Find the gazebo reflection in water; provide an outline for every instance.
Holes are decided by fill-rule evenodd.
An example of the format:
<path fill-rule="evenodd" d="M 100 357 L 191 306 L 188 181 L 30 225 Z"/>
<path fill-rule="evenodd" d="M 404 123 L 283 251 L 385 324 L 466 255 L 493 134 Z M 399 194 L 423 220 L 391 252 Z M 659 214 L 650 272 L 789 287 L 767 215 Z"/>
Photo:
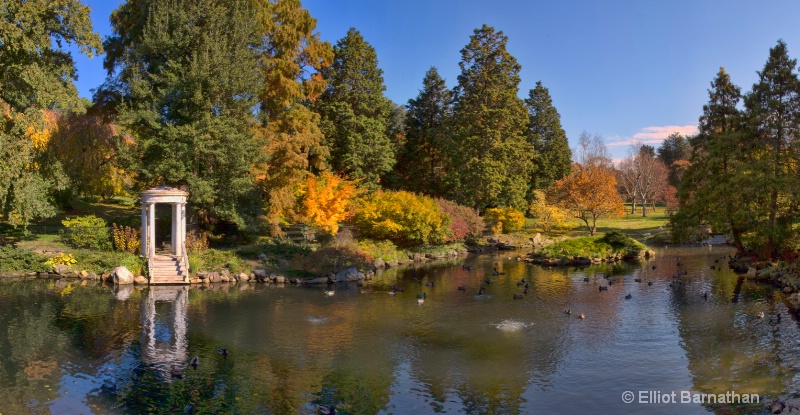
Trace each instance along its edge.
<path fill-rule="evenodd" d="M 187 334 L 188 318 L 187 314 L 188 304 L 188 286 L 155 286 L 151 285 L 147 291 L 146 299 L 142 303 L 141 359 L 145 364 L 160 367 L 169 378 L 169 371 L 172 366 L 185 367 L 188 356 L 188 347 Z"/>

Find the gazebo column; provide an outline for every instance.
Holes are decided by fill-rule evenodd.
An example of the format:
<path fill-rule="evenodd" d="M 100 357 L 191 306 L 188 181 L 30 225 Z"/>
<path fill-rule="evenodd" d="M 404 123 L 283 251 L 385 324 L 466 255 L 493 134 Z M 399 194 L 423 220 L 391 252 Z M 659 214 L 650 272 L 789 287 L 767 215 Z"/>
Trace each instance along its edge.
<path fill-rule="evenodd" d="M 148 207 L 149 208 L 148 229 L 149 242 L 148 247 L 148 254 L 151 258 L 155 256 L 155 203 L 150 203 Z"/>
<path fill-rule="evenodd" d="M 171 232 L 171 241 L 172 253 L 177 256 L 181 255 L 180 254 L 180 250 L 178 246 L 179 242 L 179 204 L 175 203 L 171 204 L 172 211 Z"/>
<path fill-rule="evenodd" d="M 178 204 L 179 219 L 178 221 L 179 225 L 178 232 L 178 245 L 179 255 L 185 255 L 182 244 L 184 244 L 186 240 L 186 206 L 185 202 L 183 202 Z"/>
<path fill-rule="evenodd" d="M 142 203 L 141 214 L 141 256 L 146 257 L 148 252 L 147 247 L 147 237 L 148 233 L 147 228 L 148 230 L 147 223 L 147 205 L 143 204 Z"/>

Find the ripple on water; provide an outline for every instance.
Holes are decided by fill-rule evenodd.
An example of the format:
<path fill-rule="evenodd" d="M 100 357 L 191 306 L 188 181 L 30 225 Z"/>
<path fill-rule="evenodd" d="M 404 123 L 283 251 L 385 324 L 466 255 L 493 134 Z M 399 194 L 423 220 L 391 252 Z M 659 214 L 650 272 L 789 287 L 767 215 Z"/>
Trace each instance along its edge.
<path fill-rule="evenodd" d="M 519 331 L 520 330 L 531 327 L 535 324 L 531 322 L 525 322 L 513 319 L 506 319 L 501 322 L 493 325 L 498 329 L 502 331 L 511 332 Z"/>
<path fill-rule="evenodd" d="M 318 316 L 306 316 L 305 319 L 308 322 L 315 325 L 324 324 L 331 320 L 330 319 L 326 317 Z"/>

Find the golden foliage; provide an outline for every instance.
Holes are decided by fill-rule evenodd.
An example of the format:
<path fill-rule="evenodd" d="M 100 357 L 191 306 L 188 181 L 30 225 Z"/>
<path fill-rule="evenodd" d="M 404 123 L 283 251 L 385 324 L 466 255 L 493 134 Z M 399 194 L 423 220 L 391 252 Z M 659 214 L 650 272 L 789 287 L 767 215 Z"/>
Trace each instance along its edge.
<path fill-rule="evenodd" d="M 118 251 L 129 252 L 135 254 L 140 250 L 141 246 L 140 233 L 140 229 L 127 226 L 119 226 L 116 224 L 112 224 L 112 238 L 114 246 Z"/>
<path fill-rule="evenodd" d="M 497 233 L 501 228 L 503 233 L 519 230 L 524 226 L 526 219 L 522 212 L 511 207 L 504 208 L 490 208 L 486 210 L 485 217 L 486 221 L 493 224 L 492 229 L 493 233 Z"/>
<path fill-rule="evenodd" d="M 441 210 L 436 200 L 431 198 L 404 191 L 393 192 L 387 191 L 378 191 L 359 199 L 354 210 L 353 222 L 358 230 L 360 236 L 381 240 L 390 240 L 401 246 L 414 246 L 428 244 L 440 244 L 448 241 L 451 217 Z"/>
<path fill-rule="evenodd" d="M 547 198 L 557 206 L 570 212 L 572 216 L 584 222 L 593 236 L 596 230 L 596 219 L 602 216 L 620 217 L 624 215 L 624 206 L 616 188 L 616 180 L 613 173 L 608 169 L 602 167 L 592 166 L 586 167 L 576 164 L 571 175 L 559 180 L 550 190 L 547 194 Z"/>
<path fill-rule="evenodd" d="M 574 222 L 568 211 L 554 205 L 548 203 L 545 193 L 540 190 L 534 191 L 535 197 L 531 203 L 529 209 L 530 215 L 536 219 L 536 224 L 543 232 L 551 232 L 555 229 L 562 229 L 566 230 L 574 227 Z"/>
<path fill-rule="evenodd" d="M 306 224 L 320 228 L 327 233 L 334 234 L 338 233 L 338 224 L 344 220 L 348 212 L 350 202 L 357 193 L 355 182 L 346 180 L 329 172 L 325 172 L 318 176 L 309 174 L 305 182 L 300 183 L 297 192 L 299 206 L 297 210 Z"/>
<path fill-rule="evenodd" d="M 71 266 L 78 262 L 77 261 L 72 254 L 68 254 L 62 252 L 52 257 L 44 263 L 49 266 L 54 267 L 58 265 L 64 265 Z"/>

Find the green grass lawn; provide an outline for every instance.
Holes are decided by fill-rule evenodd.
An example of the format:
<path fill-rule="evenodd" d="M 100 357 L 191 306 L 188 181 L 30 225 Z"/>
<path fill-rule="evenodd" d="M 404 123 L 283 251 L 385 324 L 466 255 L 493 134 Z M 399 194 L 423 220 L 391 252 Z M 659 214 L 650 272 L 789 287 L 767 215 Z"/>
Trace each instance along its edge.
<path fill-rule="evenodd" d="M 666 230 L 669 224 L 669 218 L 666 213 L 666 209 L 662 206 L 658 206 L 656 211 L 648 210 L 648 217 L 642 217 L 641 210 L 637 208 L 637 213 L 630 215 L 630 205 L 626 203 L 626 213 L 623 217 L 617 218 L 612 218 L 602 217 L 598 219 L 596 236 L 602 236 L 606 233 L 613 231 L 619 231 L 636 238 L 641 239 L 644 233 L 654 234 L 661 231 L 660 227 Z M 589 236 L 589 232 L 585 224 L 581 221 L 575 220 L 575 227 L 568 231 L 553 231 L 551 236 L 565 236 L 570 237 Z M 534 221 L 528 218 L 527 226 L 530 230 Z"/>

